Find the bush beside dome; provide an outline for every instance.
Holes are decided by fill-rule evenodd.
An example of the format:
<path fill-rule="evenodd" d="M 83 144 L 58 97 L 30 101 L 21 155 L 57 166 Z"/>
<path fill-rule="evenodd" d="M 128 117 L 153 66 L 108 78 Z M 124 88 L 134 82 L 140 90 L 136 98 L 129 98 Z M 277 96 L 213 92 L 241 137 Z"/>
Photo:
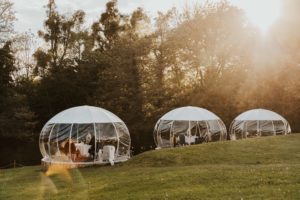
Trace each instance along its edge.
<path fill-rule="evenodd" d="M 188 145 L 199 144 L 204 142 L 221 141 L 227 139 L 227 131 L 225 126 L 222 120 L 217 116 L 211 112 L 203 108 L 187 106 L 175 109 L 167 113 L 159 119 L 155 126 L 154 135 L 154 140 L 156 144 L 157 148 L 161 148 L 174 147 Z"/>
<path fill-rule="evenodd" d="M 126 161 L 130 158 L 130 146 L 131 142 L 129 132 L 124 122 L 118 117 L 112 113 L 104 109 L 90 106 L 80 106 L 78 107 L 74 107 L 61 112 L 56 115 L 46 123 L 41 132 L 39 142 L 40 150 L 43 156 L 42 162 L 46 165 L 55 164 L 67 164 L 76 166 L 81 165 L 89 165 L 111 163 Z"/>

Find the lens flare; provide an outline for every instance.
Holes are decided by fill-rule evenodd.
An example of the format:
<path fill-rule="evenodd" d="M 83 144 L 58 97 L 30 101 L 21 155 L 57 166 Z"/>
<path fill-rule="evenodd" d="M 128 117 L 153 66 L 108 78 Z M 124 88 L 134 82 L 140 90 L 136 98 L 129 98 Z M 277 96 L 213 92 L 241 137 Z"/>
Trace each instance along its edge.
<path fill-rule="evenodd" d="M 231 0 L 232 4 L 237 6 L 243 9 L 244 10 L 251 23 L 255 25 L 260 28 L 260 30 L 264 32 L 268 30 L 271 25 L 280 17 L 281 13 L 281 5 L 280 0 Z"/>

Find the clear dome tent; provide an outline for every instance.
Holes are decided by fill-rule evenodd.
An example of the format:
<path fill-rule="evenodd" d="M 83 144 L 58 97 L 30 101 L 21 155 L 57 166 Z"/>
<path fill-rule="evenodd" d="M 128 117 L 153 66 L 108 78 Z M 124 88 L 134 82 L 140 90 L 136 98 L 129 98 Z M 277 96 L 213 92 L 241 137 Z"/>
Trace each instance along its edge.
<path fill-rule="evenodd" d="M 163 148 L 181 146 L 187 145 L 198 144 L 205 142 L 227 140 L 227 131 L 225 126 L 222 120 L 217 116 L 213 113 L 203 108 L 195 107 L 188 106 L 175 109 L 167 113 L 159 119 L 155 126 L 154 135 L 154 140 L 158 148 Z"/>
<path fill-rule="evenodd" d="M 291 129 L 289 124 L 286 119 L 285 119 L 280 115 L 272 111 L 263 109 L 254 109 L 245 112 L 236 117 L 231 124 L 230 129 L 230 138 L 233 140 L 247 138 L 257 137 L 262 136 L 281 135 L 285 135 L 291 133 Z"/>
<path fill-rule="evenodd" d="M 75 166 L 112 163 L 125 161 L 130 158 L 130 147 L 131 141 L 128 129 L 123 121 L 118 117 L 112 113 L 104 109 L 90 106 L 81 106 L 68 109 L 59 113 L 49 120 L 44 126 L 40 134 L 39 145 L 41 153 L 43 157 L 42 162 L 44 165 L 55 164 L 70 164 Z"/>

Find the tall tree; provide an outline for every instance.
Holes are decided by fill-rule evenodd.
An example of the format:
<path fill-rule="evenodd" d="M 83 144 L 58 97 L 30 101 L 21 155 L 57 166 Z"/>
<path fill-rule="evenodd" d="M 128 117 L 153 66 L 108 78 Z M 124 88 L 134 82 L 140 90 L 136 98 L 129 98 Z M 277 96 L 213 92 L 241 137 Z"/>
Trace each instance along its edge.
<path fill-rule="evenodd" d="M 277 50 L 276 54 L 273 54 L 274 62 L 271 69 L 268 73 L 268 75 L 272 75 L 272 82 L 268 83 L 270 92 L 266 95 L 266 99 L 271 98 L 270 103 L 274 110 L 278 110 L 290 121 L 293 131 L 297 132 L 300 130 L 300 126 L 298 122 L 300 115 L 300 85 L 299 81 L 300 73 L 300 56 L 299 52 L 300 48 L 300 36 L 299 38 L 300 30 L 299 26 L 300 24 L 300 19 L 299 15 L 300 5 L 299 1 L 295 0 L 286 0 L 282 2 L 282 14 L 281 16 L 272 28 L 270 32 L 271 37 L 270 37 L 272 48 Z M 269 74 L 272 69 L 273 73 Z"/>
<path fill-rule="evenodd" d="M 13 9 L 13 4 L 11 1 L 7 0 L 0 0 L 0 45 L 4 44 L 7 40 L 12 32 L 14 31 L 13 28 L 13 23 L 16 19 L 14 10 Z"/>
<path fill-rule="evenodd" d="M 26 32 L 14 35 L 12 46 L 15 53 L 16 65 L 17 68 L 16 73 L 14 76 L 16 78 L 23 76 L 28 79 L 31 79 L 34 73 L 35 64 L 33 57 L 33 53 L 36 49 L 37 43 L 36 35 L 35 35 L 29 31 L 30 32 Z"/>
<path fill-rule="evenodd" d="M 156 60 L 159 61 L 153 68 L 161 69 L 161 74 L 164 80 L 165 90 L 173 96 L 169 101 L 171 103 L 169 107 L 181 106 L 189 104 L 205 107 L 215 111 L 223 117 L 228 124 L 235 112 L 228 112 L 234 110 L 236 102 L 232 102 L 233 96 L 232 91 L 238 91 L 243 81 L 251 64 L 252 52 L 248 47 L 256 41 L 256 32 L 246 21 L 245 17 L 242 11 L 224 1 L 216 3 L 212 3 L 208 2 L 194 8 L 194 10 L 187 10 L 182 14 L 178 14 L 174 16 L 175 21 L 165 33 L 158 29 L 160 33 L 157 38 L 162 38 L 162 33 L 164 33 L 164 40 L 156 51 Z M 156 20 L 166 27 L 163 20 L 167 19 L 168 15 L 162 16 Z M 165 67 L 157 67 L 161 65 Z M 223 104 L 219 104 L 221 100 Z M 224 102 L 226 106 L 223 108 Z M 167 107 L 167 104 L 162 107 Z"/>
<path fill-rule="evenodd" d="M 44 24 L 45 31 L 39 31 L 39 36 L 44 39 L 45 42 L 49 44 L 48 52 L 41 52 L 42 50 L 40 49 L 38 54 L 47 54 L 49 58 L 48 66 L 50 70 L 57 70 L 58 67 L 66 64 L 70 65 L 75 64 L 74 61 L 80 58 L 80 51 L 77 51 L 74 56 L 74 51 L 71 51 L 77 46 L 75 45 L 80 45 L 80 35 L 84 32 L 81 28 L 82 23 L 83 25 L 85 13 L 82 11 L 76 11 L 71 17 L 67 17 L 58 13 L 56 9 L 56 5 L 54 0 L 49 0 L 47 7 L 47 18 Z"/>
<path fill-rule="evenodd" d="M 12 85 L 13 80 L 12 79 L 12 73 L 13 73 L 15 69 L 14 62 L 14 57 L 11 51 L 11 44 L 12 43 L 8 42 L 4 45 L 4 47 L 0 49 L 0 73 L 0 89 L 1 93 L 0 97 L 4 97 L 5 96 L 9 93 L 9 89 Z"/>
<path fill-rule="evenodd" d="M 15 59 L 12 52 L 11 47 L 11 43 L 7 42 L 0 50 L 0 124 L 1 128 L 0 133 L 0 137 L 15 138 L 19 139 L 30 136 L 30 137 L 34 136 L 33 131 L 36 125 L 34 113 L 29 109 L 25 96 L 19 93 L 14 82 L 13 83 L 12 75 L 16 69 L 15 64 Z"/>
<path fill-rule="evenodd" d="M 83 11 L 75 11 L 72 15 L 68 17 L 59 13 L 56 9 L 56 5 L 54 0 L 49 0 L 47 7 L 47 18 L 44 23 L 45 31 L 39 31 L 39 35 L 45 42 L 48 48 L 38 48 L 34 55 L 36 62 L 35 74 L 39 76 L 41 80 L 35 85 L 35 92 L 30 97 L 31 107 L 38 115 L 42 124 L 53 115 L 58 112 L 72 106 L 83 104 L 85 104 L 89 90 L 85 84 L 90 81 L 87 79 L 83 79 L 79 66 L 82 59 L 83 38 L 87 35 L 85 30 L 82 27 L 85 15 Z"/>
<path fill-rule="evenodd" d="M 113 111 L 126 120 L 127 124 L 130 128 L 134 146 L 139 149 L 140 145 L 138 141 L 142 138 L 142 125 L 144 121 L 143 100 L 143 91 L 141 86 L 143 82 L 141 78 L 141 71 L 143 63 L 143 59 L 148 55 L 150 50 L 149 48 L 151 41 L 144 33 L 144 32 L 140 26 L 149 23 L 149 20 L 142 9 L 139 8 L 130 15 L 122 17 L 122 21 L 118 23 L 120 27 L 116 27 L 116 24 L 114 20 L 105 21 L 104 27 L 114 27 L 113 30 L 118 32 L 109 32 L 109 36 L 107 35 L 103 39 L 107 40 L 105 49 L 100 46 L 92 53 L 98 67 L 98 86 L 96 91 L 94 94 L 94 100 L 97 105 L 104 107 Z M 105 17 L 105 19 L 115 19 L 115 16 L 120 16 L 121 14 L 113 12 L 109 12 L 111 10 L 108 5 Z M 103 19 L 99 21 L 103 24 Z M 113 25 L 109 24 L 108 22 L 115 24 Z M 113 16 L 106 15 L 109 13 Z M 104 14 L 100 16 L 103 18 Z"/>
<path fill-rule="evenodd" d="M 172 49 L 175 42 L 169 39 L 170 32 L 175 28 L 171 26 L 174 21 L 176 16 L 176 9 L 171 9 L 166 14 L 159 12 L 155 22 L 155 30 L 152 36 L 152 41 L 151 52 L 154 56 L 147 69 L 144 73 L 144 77 L 143 78 L 147 80 L 145 90 L 148 90 L 146 98 L 147 98 L 148 116 L 155 116 L 153 120 L 155 121 L 157 117 L 161 115 L 169 109 L 170 103 L 171 98 L 173 94 L 171 89 L 167 87 L 167 83 L 165 81 L 165 72 L 167 68 L 171 65 L 174 60 L 170 55 L 171 47 Z"/>
<path fill-rule="evenodd" d="M 118 34 L 123 31 L 124 27 L 121 23 L 124 20 L 125 16 L 121 15 L 117 7 L 117 0 L 111 0 L 106 4 L 106 8 L 105 12 L 102 13 L 100 18 L 98 22 L 95 22 L 92 26 L 92 38 L 98 50 L 104 50 L 113 46 L 114 41 L 121 35 Z"/>

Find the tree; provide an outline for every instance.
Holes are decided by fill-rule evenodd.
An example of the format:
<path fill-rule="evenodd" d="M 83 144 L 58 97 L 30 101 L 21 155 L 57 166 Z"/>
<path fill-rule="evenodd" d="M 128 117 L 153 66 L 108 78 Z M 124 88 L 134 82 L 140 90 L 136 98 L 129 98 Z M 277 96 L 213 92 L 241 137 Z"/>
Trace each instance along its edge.
<path fill-rule="evenodd" d="M 81 28 L 82 23 L 83 25 L 85 13 L 82 11 L 77 11 L 69 18 L 64 15 L 60 15 L 56 9 L 56 5 L 54 0 L 49 0 L 47 7 L 47 18 L 44 23 L 45 31 L 39 31 L 38 33 L 40 37 L 44 39 L 45 42 L 49 44 L 48 50 L 43 54 L 47 54 L 49 58 L 47 65 L 48 69 L 54 71 L 61 67 L 65 65 L 74 65 L 76 60 L 80 59 L 80 53 L 81 55 L 80 46 L 80 37 L 83 31 Z M 39 49 L 38 55 L 42 55 L 42 49 Z M 79 47 L 79 50 L 75 51 L 73 50 Z"/>
<path fill-rule="evenodd" d="M 83 104 L 87 101 L 90 88 L 85 87 L 89 85 L 89 79 L 85 78 L 78 64 L 82 62 L 82 40 L 86 34 L 82 27 L 85 15 L 83 11 L 75 11 L 72 16 L 68 17 L 59 13 L 56 9 L 56 5 L 54 0 L 49 0 L 47 7 L 47 18 L 44 23 L 45 31 L 39 31 L 39 36 L 44 40 L 48 47 L 47 49 L 39 47 L 34 54 L 34 57 L 36 61 L 36 66 L 34 71 L 35 75 L 40 77 L 40 81 L 33 85 L 34 89 L 33 93 L 28 94 L 30 101 L 30 105 L 40 119 L 40 126 L 48 120 L 52 116 L 60 111 L 73 106 Z"/>
<path fill-rule="evenodd" d="M 299 68 L 300 64 L 300 56 L 299 52 L 300 48 L 300 36 L 299 38 L 300 31 L 299 27 L 300 23 L 300 18 L 298 14 L 300 9 L 300 3 L 296 0 L 286 0 L 282 2 L 282 15 L 274 25 L 271 30 L 270 47 L 276 50 L 272 55 L 268 54 L 268 55 L 273 57 L 274 62 L 272 65 L 272 69 L 273 73 L 268 72 L 268 75 L 272 75 L 272 81 L 268 84 L 269 90 L 266 98 L 269 102 L 274 110 L 277 110 L 285 116 L 291 124 L 294 133 L 300 131 L 300 126 L 298 122 L 300 115 L 300 85 L 299 80 L 300 72 Z"/>
<path fill-rule="evenodd" d="M 100 25 L 104 27 L 115 27 L 109 30 L 104 38 L 102 38 L 105 43 L 105 47 L 96 45 L 97 49 L 91 53 L 93 58 L 91 60 L 97 68 L 98 77 L 96 90 L 93 96 L 93 100 L 95 104 L 108 109 L 114 112 L 122 118 L 126 119 L 126 123 L 131 131 L 133 144 L 138 152 L 143 143 L 142 138 L 146 138 L 143 133 L 144 113 L 143 107 L 144 103 L 144 97 L 142 85 L 143 81 L 141 76 L 143 65 L 145 64 L 144 59 L 149 53 L 150 49 L 151 39 L 144 34 L 140 25 L 144 25 L 149 23 L 149 18 L 145 15 L 143 10 L 139 8 L 133 12 L 130 16 L 124 16 L 119 19 L 123 20 L 117 23 L 113 20 L 103 20 L 103 16 L 107 19 L 115 19 L 115 16 L 121 16 L 121 14 L 114 12 L 110 12 L 111 7 L 107 5 L 106 15 L 101 14 Z M 116 27 L 118 23 L 121 27 Z M 111 21 L 114 25 L 109 24 Z M 117 10 L 115 7 L 113 10 Z"/>
<path fill-rule="evenodd" d="M 33 57 L 33 52 L 35 51 L 37 44 L 36 36 L 32 33 L 30 32 L 23 32 L 25 33 L 21 33 L 14 36 L 12 44 L 13 51 L 15 52 L 16 68 L 17 68 L 16 73 L 13 77 L 17 78 L 21 76 L 25 76 L 25 78 L 30 79 L 34 74 L 35 63 Z"/>
<path fill-rule="evenodd" d="M 0 95 L 1 93 L 0 98 L 3 97 L 7 96 L 9 92 L 9 88 L 12 87 L 12 81 L 13 83 L 12 76 L 13 71 L 14 73 L 15 68 L 14 63 L 14 59 L 13 55 L 11 51 L 11 44 L 12 43 L 8 42 L 4 45 L 4 47 L 0 49 Z"/>
<path fill-rule="evenodd" d="M 7 40 L 12 32 L 13 32 L 13 23 L 16 19 L 15 17 L 15 13 L 13 10 L 13 3 L 8 0 L 0 0 L 0 45 L 1 45 L 7 41 Z"/>
<path fill-rule="evenodd" d="M 222 1 L 217 3 L 206 3 L 197 7 L 193 10 L 187 10 L 182 14 L 173 14 L 170 12 L 165 15 L 160 15 L 157 19 L 158 27 L 154 41 L 159 44 L 154 53 L 155 57 L 155 63 L 152 68 L 157 70 L 161 79 L 152 79 L 156 81 L 163 80 L 158 88 L 164 87 L 167 97 L 161 101 L 170 103 L 168 104 L 159 103 L 156 107 L 162 107 L 165 109 L 170 109 L 174 107 L 189 105 L 194 105 L 208 108 L 220 115 L 227 123 L 231 122 L 232 118 L 235 114 L 235 104 L 233 91 L 238 91 L 247 75 L 247 71 L 252 65 L 252 50 L 248 47 L 256 41 L 256 32 L 251 26 L 246 23 L 245 17 L 241 10 Z M 173 19 L 173 23 L 167 22 Z M 221 108 L 225 104 L 225 108 Z"/>
<path fill-rule="evenodd" d="M 170 55 L 170 50 L 174 43 L 169 38 L 169 34 L 172 30 L 172 22 L 174 21 L 176 10 L 172 9 L 165 13 L 166 14 L 159 12 L 155 23 L 155 30 L 151 37 L 152 41 L 151 51 L 150 54 L 154 55 L 152 60 L 148 61 L 149 65 L 143 73 L 143 79 L 147 80 L 144 89 L 148 91 L 146 96 L 147 102 L 145 102 L 147 111 L 146 109 L 148 119 L 154 123 L 157 119 L 157 116 L 159 116 L 166 112 L 172 104 L 170 101 L 173 95 L 173 91 L 168 87 L 165 81 L 165 71 L 171 64 L 174 60 Z M 153 119 L 150 120 L 149 117 Z"/>
<path fill-rule="evenodd" d="M 125 25 L 121 25 L 121 22 L 124 21 L 125 16 L 121 15 L 117 7 L 117 0 L 110 0 L 106 5 L 106 11 L 102 13 L 100 18 L 98 22 L 95 22 L 92 26 L 92 36 L 94 43 L 99 50 L 104 50 L 113 46 L 114 41 L 120 36 L 120 32 L 122 32 L 124 28 Z"/>
<path fill-rule="evenodd" d="M 0 133 L 0 137 L 15 138 L 19 139 L 26 137 L 33 136 L 33 131 L 36 125 L 35 116 L 33 112 L 29 108 L 26 100 L 26 96 L 18 93 L 15 83 L 13 82 L 12 75 L 16 69 L 15 64 L 15 59 L 12 52 L 11 47 L 11 43 L 7 42 L 0 50 L 0 124 L 1 128 Z"/>

